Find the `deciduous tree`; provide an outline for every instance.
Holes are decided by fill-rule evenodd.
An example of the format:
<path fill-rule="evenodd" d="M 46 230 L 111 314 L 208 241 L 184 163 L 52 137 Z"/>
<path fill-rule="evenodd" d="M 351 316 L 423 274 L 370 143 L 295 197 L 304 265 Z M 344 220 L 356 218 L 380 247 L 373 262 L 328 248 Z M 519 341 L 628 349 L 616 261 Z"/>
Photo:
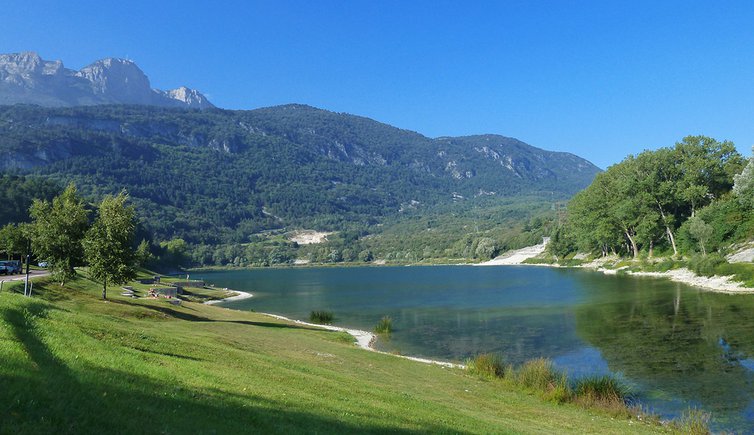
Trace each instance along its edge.
<path fill-rule="evenodd" d="M 82 241 L 89 224 L 87 211 L 81 198 L 78 196 L 76 187 L 72 182 L 62 193 L 50 202 L 43 200 L 34 200 L 30 209 L 32 221 L 30 228 L 30 234 L 33 250 L 39 258 L 48 262 L 52 275 L 64 285 L 67 280 L 75 276 L 74 266 L 81 264 L 83 257 Z"/>
<path fill-rule="evenodd" d="M 103 284 L 102 298 L 107 299 L 107 284 L 122 284 L 135 277 L 135 253 L 132 247 L 135 229 L 134 208 L 125 204 L 129 196 L 123 191 L 115 197 L 108 195 L 101 202 L 98 209 L 98 215 L 92 227 L 87 233 L 83 244 L 89 268 L 90 277 Z"/>

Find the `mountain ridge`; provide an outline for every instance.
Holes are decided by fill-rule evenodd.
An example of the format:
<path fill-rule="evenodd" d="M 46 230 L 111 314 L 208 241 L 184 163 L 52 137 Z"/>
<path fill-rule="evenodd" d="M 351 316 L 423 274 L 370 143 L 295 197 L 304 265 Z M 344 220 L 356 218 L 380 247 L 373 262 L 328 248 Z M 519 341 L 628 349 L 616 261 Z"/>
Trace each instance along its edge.
<path fill-rule="evenodd" d="M 127 188 L 154 232 L 161 237 L 182 237 L 192 242 L 215 243 L 219 240 L 246 240 L 253 232 L 281 226 L 336 230 L 351 224 L 375 225 L 392 215 L 462 202 L 536 195 L 549 201 L 563 200 L 589 184 L 600 168 L 572 154 L 547 151 L 504 136 L 488 135 L 434 139 L 363 117 L 332 112 L 303 105 L 287 105 L 244 111 L 213 109 L 200 111 L 146 106 L 109 105 L 56 108 L 17 105 L 0 107 L 0 171 L 34 173 L 65 182 L 74 179 L 84 192 L 95 196 Z"/>
<path fill-rule="evenodd" d="M 134 62 L 126 59 L 108 58 L 98 60 L 77 71 L 65 68 L 61 60 L 48 61 L 41 58 L 36 52 L 29 51 L 17 53 L 0 54 L 0 104 L 35 104 L 47 107 L 66 107 L 84 105 L 115 104 L 132 104 L 205 109 L 215 107 L 206 97 L 197 91 L 184 86 L 166 91 L 151 88 L 148 77 Z"/>

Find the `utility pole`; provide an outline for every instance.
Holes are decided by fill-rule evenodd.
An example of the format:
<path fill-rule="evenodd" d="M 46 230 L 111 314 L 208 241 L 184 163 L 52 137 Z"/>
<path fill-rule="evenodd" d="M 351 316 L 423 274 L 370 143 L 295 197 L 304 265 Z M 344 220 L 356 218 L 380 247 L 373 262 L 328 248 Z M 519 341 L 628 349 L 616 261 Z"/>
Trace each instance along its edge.
<path fill-rule="evenodd" d="M 26 266 L 26 273 L 24 289 L 24 295 L 29 297 L 31 296 L 31 292 L 29 286 L 29 279 L 30 269 L 29 265 L 30 261 L 31 241 L 28 241 L 27 245 Z"/>

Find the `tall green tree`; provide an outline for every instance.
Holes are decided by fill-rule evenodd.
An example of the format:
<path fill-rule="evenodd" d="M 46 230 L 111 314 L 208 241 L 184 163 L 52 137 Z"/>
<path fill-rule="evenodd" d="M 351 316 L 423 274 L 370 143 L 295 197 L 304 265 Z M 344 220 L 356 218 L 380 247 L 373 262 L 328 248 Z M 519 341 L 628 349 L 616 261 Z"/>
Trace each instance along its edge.
<path fill-rule="evenodd" d="M 737 200 L 745 209 L 749 210 L 754 208 L 754 157 L 751 157 L 742 172 L 734 176 L 734 181 L 733 192 Z M 752 151 L 754 154 L 754 147 L 752 147 Z"/>
<path fill-rule="evenodd" d="M 133 242 L 135 230 L 135 212 L 133 207 L 126 204 L 128 197 L 127 192 L 123 191 L 116 196 L 107 195 L 99 205 L 97 218 L 87 233 L 83 243 L 86 259 L 89 265 L 89 273 L 91 278 L 102 283 L 103 287 L 102 294 L 103 299 L 107 298 L 107 284 L 122 284 L 134 278 L 136 274 L 135 268 L 136 256 L 133 247 Z"/>
<path fill-rule="evenodd" d="M 5 252 L 8 260 L 12 259 L 15 255 L 23 253 L 27 247 L 27 241 L 22 232 L 21 227 L 12 223 L 10 223 L 0 228 L 0 252 Z"/>
<path fill-rule="evenodd" d="M 67 280 L 75 276 L 74 266 L 80 265 L 83 260 L 83 254 L 82 241 L 89 225 L 88 213 L 82 200 L 79 196 L 75 185 L 72 183 L 58 196 L 51 201 L 34 199 L 30 211 L 32 222 L 30 228 L 30 236 L 33 250 L 39 258 L 48 262 L 52 275 L 64 285 Z"/>

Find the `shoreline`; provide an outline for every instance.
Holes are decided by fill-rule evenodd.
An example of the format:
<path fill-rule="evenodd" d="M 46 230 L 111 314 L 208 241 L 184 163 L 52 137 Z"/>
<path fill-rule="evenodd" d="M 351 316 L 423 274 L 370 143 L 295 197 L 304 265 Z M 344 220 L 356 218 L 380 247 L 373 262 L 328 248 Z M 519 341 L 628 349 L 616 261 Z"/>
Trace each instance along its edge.
<path fill-rule="evenodd" d="M 214 305 L 223 302 L 229 302 L 242 300 L 252 298 L 253 294 L 246 292 L 235 290 L 227 290 L 238 294 L 236 295 L 222 299 L 206 301 L 204 304 L 209 305 Z"/>
<path fill-rule="evenodd" d="M 408 356 L 381 351 L 374 348 L 373 345 L 377 338 L 377 334 L 371 332 L 339 326 L 317 324 L 294 319 L 279 315 L 270 313 L 258 313 L 280 320 L 287 321 L 296 324 L 301 325 L 339 332 L 346 332 L 354 337 L 359 348 L 381 354 L 397 357 L 427 364 L 438 365 L 447 368 L 465 368 L 466 366 L 462 364 L 425 358 Z"/>
<path fill-rule="evenodd" d="M 300 325 L 338 332 L 345 332 L 351 335 L 356 341 L 357 346 L 362 349 L 377 353 L 401 358 L 423 363 L 428 364 L 438 365 L 445 368 L 459 368 L 464 369 L 466 365 L 450 362 L 395 354 L 378 350 L 373 347 L 374 343 L 377 338 L 377 334 L 362 330 L 351 328 L 328 325 L 317 324 L 289 318 L 281 315 L 259 312 L 258 314 Z M 214 305 L 223 302 L 228 302 L 237 301 L 254 297 L 251 293 L 235 290 L 230 290 L 239 294 L 234 296 L 223 299 L 204 302 L 205 305 Z M 218 307 L 221 308 L 232 309 L 225 307 Z"/>
<path fill-rule="evenodd" d="M 629 271 L 627 266 L 617 269 L 606 269 L 601 266 L 605 263 L 605 259 L 598 259 L 586 264 L 570 266 L 565 266 L 555 263 L 551 264 L 545 263 L 530 264 L 524 263 L 527 259 L 532 258 L 543 253 L 549 240 L 545 240 L 540 244 L 516 250 L 512 250 L 491 260 L 476 265 L 481 266 L 531 266 L 561 268 L 573 268 L 590 270 L 608 275 L 615 275 L 619 273 L 624 273 L 631 276 L 642 277 L 663 278 L 707 291 L 726 294 L 754 294 L 754 288 L 745 287 L 742 283 L 732 280 L 730 276 L 721 276 L 717 275 L 710 277 L 701 276 L 686 268 L 672 269 L 665 272 L 659 272 Z"/>

